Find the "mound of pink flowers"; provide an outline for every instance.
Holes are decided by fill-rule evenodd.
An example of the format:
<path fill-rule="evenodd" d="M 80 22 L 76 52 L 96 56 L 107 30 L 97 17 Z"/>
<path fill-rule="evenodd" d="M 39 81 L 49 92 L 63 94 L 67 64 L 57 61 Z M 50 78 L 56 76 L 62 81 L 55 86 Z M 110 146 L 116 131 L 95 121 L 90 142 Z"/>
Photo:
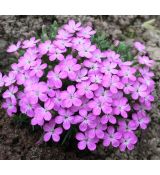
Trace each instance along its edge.
<path fill-rule="evenodd" d="M 133 47 L 138 50 L 134 61 L 124 61 L 119 54 L 112 50 L 101 51 L 95 44 L 91 42 L 91 37 L 97 32 L 89 26 L 82 26 L 81 23 L 71 20 L 59 29 L 55 39 L 53 41 L 49 40 L 43 42 L 32 37 L 30 40 L 20 41 L 16 44 L 10 45 L 6 52 L 19 56 L 19 50 L 23 50 L 24 54 L 18 57 L 17 63 L 11 64 L 11 69 L 6 76 L 0 73 L 0 86 L 3 92 L 2 96 L 4 100 L 2 106 L 7 112 L 9 116 L 13 116 L 17 113 L 23 113 L 31 119 L 31 125 L 38 125 L 43 127 L 44 131 L 44 141 L 47 142 L 52 139 L 55 142 L 59 142 L 63 133 L 71 129 L 73 126 L 77 128 L 77 132 L 75 136 L 77 140 L 77 145 L 80 150 L 88 149 L 92 151 L 96 149 L 98 143 L 102 143 L 106 147 L 112 146 L 118 148 L 123 152 L 127 149 L 132 150 L 137 142 L 136 132 L 140 129 L 146 129 L 150 119 L 147 113 L 151 108 L 151 104 L 154 99 L 152 93 L 154 89 L 153 72 L 151 71 L 154 61 L 150 59 L 145 50 L 145 46 L 139 42 L 135 42 Z"/>

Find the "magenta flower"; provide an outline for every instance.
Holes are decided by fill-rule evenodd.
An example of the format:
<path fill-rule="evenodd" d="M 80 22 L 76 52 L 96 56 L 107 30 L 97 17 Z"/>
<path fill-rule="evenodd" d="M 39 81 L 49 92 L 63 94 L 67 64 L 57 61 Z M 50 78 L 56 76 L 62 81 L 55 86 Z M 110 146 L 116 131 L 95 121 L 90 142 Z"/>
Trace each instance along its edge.
<path fill-rule="evenodd" d="M 44 73 L 44 69 L 48 68 L 47 67 L 47 64 L 42 64 L 42 61 L 39 59 L 35 61 L 35 63 L 34 67 L 31 68 L 30 74 L 31 78 L 32 76 L 36 76 L 40 78 L 41 77 L 42 77 Z"/>
<path fill-rule="evenodd" d="M 144 68 L 139 68 L 139 71 L 143 77 L 149 78 L 154 77 L 154 73 L 150 71 L 150 68 L 148 67 L 142 67 Z"/>
<path fill-rule="evenodd" d="M 73 117 L 73 112 L 72 111 L 68 109 L 66 110 L 61 108 L 60 110 L 59 108 L 58 114 L 60 115 L 56 116 L 55 121 L 55 123 L 60 124 L 62 124 L 64 129 L 67 130 L 69 130 L 71 126 L 72 123 L 73 125 L 74 115 Z"/>
<path fill-rule="evenodd" d="M 21 43 L 21 41 L 20 41 L 16 44 L 14 44 L 10 45 L 8 49 L 7 50 L 8 53 L 12 53 L 17 51 L 20 47 Z"/>
<path fill-rule="evenodd" d="M 68 24 L 65 25 L 64 28 L 67 32 L 72 33 L 74 33 L 80 30 L 81 28 L 81 23 L 79 22 L 77 23 L 73 20 L 69 20 Z"/>
<path fill-rule="evenodd" d="M 95 73 L 91 73 L 93 74 L 89 74 L 89 80 L 93 83 L 97 84 L 101 84 L 103 77 L 104 76 L 100 73 L 95 74 L 97 73 Z"/>
<path fill-rule="evenodd" d="M 52 43 L 55 43 L 53 44 L 59 48 L 60 49 L 56 49 L 56 47 L 53 49 L 55 50 L 54 53 L 57 54 L 59 53 L 57 52 L 62 53 L 66 51 L 66 48 L 68 48 L 72 46 L 71 41 L 69 40 L 56 40 Z M 60 58 L 59 60 L 61 60 Z"/>
<path fill-rule="evenodd" d="M 16 105 L 16 101 L 11 101 L 11 99 L 7 98 L 5 102 L 3 102 L 2 107 L 7 110 L 7 113 L 10 117 L 13 116 L 13 113 L 14 115 L 17 111 Z"/>
<path fill-rule="evenodd" d="M 18 91 L 18 87 L 17 86 L 13 86 L 13 85 L 9 87 L 9 89 L 4 92 L 2 96 L 3 96 L 4 99 L 8 99 L 6 98 L 12 99 L 10 100 L 14 103 L 16 103 L 17 100 L 16 99 L 15 95 Z"/>
<path fill-rule="evenodd" d="M 71 80 L 75 80 L 77 75 L 76 76 L 77 72 L 78 71 L 79 71 L 81 67 L 81 65 L 80 64 L 76 64 L 76 63 L 73 59 L 69 59 L 68 61 L 67 59 L 64 65 L 63 64 L 61 68 L 64 78 L 68 78 L 67 77 Z"/>
<path fill-rule="evenodd" d="M 4 75 L 3 79 L 5 84 L 5 86 L 9 86 L 15 83 L 16 81 L 16 77 L 15 73 L 11 71 L 12 72 L 9 72 L 8 76 Z"/>
<path fill-rule="evenodd" d="M 117 120 L 116 121 L 116 117 L 111 114 L 106 114 L 102 116 L 101 121 L 102 124 L 107 124 L 108 122 L 112 124 L 116 124 Z"/>
<path fill-rule="evenodd" d="M 128 116 L 127 112 L 131 110 L 129 103 L 128 105 L 128 100 L 126 98 L 122 98 L 118 100 L 115 100 L 114 103 L 114 107 L 115 105 L 113 112 L 115 113 L 113 114 L 120 115 L 120 113 L 122 117 L 127 118 Z"/>
<path fill-rule="evenodd" d="M 59 110 L 62 106 L 63 97 L 63 93 L 60 91 L 55 91 L 55 97 L 53 98 L 54 104 L 54 110 L 59 111 Z"/>
<path fill-rule="evenodd" d="M 35 37 L 31 37 L 33 38 L 30 38 L 30 40 L 25 40 L 23 43 L 22 49 L 23 48 L 25 49 L 35 47 L 36 45 L 40 40 L 38 39 L 37 41 Z"/>
<path fill-rule="evenodd" d="M 0 71 L 0 87 L 3 87 L 4 86 L 4 82 L 2 73 Z"/>
<path fill-rule="evenodd" d="M 88 78 L 87 73 L 88 75 L 88 70 L 85 68 L 80 69 L 77 73 L 76 82 L 81 82 L 87 80 Z"/>
<path fill-rule="evenodd" d="M 61 49 L 54 46 L 53 45 L 51 50 L 50 48 L 49 59 L 51 61 L 55 61 L 56 59 L 60 61 L 64 60 L 64 55 L 63 55 L 66 51 L 66 49 L 65 48 Z"/>
<path fill-rule="evenodd" d="M 101 72 L 108 75 L 117 74 L 118 72 L 117 68 L 116 70 L 117 64 L 116 63 L 107 61 L 103 61 L 105 62 L 102 62 L 102 66 L 100 70 Z"/>
<path fill-rule="evenodd" d="M 112 98 L 113 94 L 108 90 L 106 90 L 102 87 L 100 87 L 94 92 L 96 93 L 94 93 L 96 97 L 97 97 L 102 101 L 109 103 L 112 103 Z"/>
<path fill-rule="evenodd" d="M 129 95 L 128 94 L 131 94 L 134 89 L 133 86 L 134 82 L 130 81 L 129 82 L 125 81 L 125 80 L 123 81 L 122 79 L 122 82 L 124 84 L 123 90 L 125 94 Z M 125 81 L 125 82 L 124 82 Z"/>
<path fill-rule="evenodd" d="M 48 109 L 41 107 L 37 107 L 35 110 L 35 117 L 39 120 L 43 120 L 43 119 L 47 121 L 50 121 L 52 117 L 52 115 L 49 111 Z"/>
<path fill-rule="evenodd" d="M 34 104 L 31 104 L 29 99 L 27 98 L 25 98 L 25 93 L 24 96 L 22 99 L 21 98 L 19 102 L 20 110 L 23 114 L 25 114 L 29 117 L 34 117 L 35 113 L 34 114 L 34 109 L 38 106 Z"/>
<path fill-rule="evenodd" d="M 153 67 L 153 66 L 155 62 L 152 60 L 150 60 L 148 56 L 139 56 L 138 59 L 139 63 L 145 65 L 149 67 Z"/>
<path fill-rule="evenodd" d="M 93 138 L 98 137 L 96 138 L 103 139 L 104 138 L 105 132 L 103 131 L 105 131 L 107 127 L 108 126 L 101 123 L 99 118 L 97 118 L 95 122 L 95 126 L 91 126 L 91 127 L 88 131 L 88 136 L 89 138 Z"/>
<path fill-rule="evenodd" d="M 74 37 L 72 40 L 72 47 L 75 49 L 79 47 L 81 45 L 86 44 L 84 43 L 88 42 L 90 41 L 81 37 Z"/>
<path fill-rule="evenodd" d="M 97 32 L 93 30 L 92 29 L 90 26 L 86 26 L 88 27 L 82 28 L 81 29 L 77 34 L 77 36 L 82 37 L 87 39 L 92 37 L 91 36 L 95 34 Z"/>
<path fill-rule="evenodd" d="M 97 64 L 95 61 L 95 63 L 88 60 L 85 60 L 83 63 L 86 68 L 89 68 L 89 71 L 87 72 L 91 73 L 95 73 L 99 72 L 99 71 L 100 66 L 98 62 Z"/>
<path fill-rule="evenodd" d="M 134 120 L 130 120 L 128 123 L 123 120 L 121 120 L 118 122 L 119 128 L 118 126 L 118 131 L 123 132 L 123 133 L 126 132 L 132 132 L 133 134 L 133 131 L 137 129 L 137 125 L 135 121 Z"/>
<path fill-rule="evenodd" d="M 32 67 L 35 66 L 36 62 L 37 61 L 35 61 L 37 56 L 36 55 L 32 55 L 28 53 L 25 53 L 24 56 L 19 59 L 19 66 L 24 68 L 24 70 L 28 70 Z"/>
<path fill-rule="evenodd" d="M 86 112 L 88 111 L 82 110 L 84 111 L 79 111 L 79 115 L 75 116 L 74 123 L 76 124 L 80 123 L 79 126 L 80 131 L 84 132 L 85 131 L 89 128 L 93 127 L 95 126 L 95 122 L 94 121 L 96 118 L 96 116 L 91 113 Z"/>
<path fill-rule="evenodd" d="M 110 126 L 107 128 L 107 132 L 105 134 L 104 138 L 103 145 L 107 147 L 108 147 L 111 143 L 113 147 L 118 147 L 120 143 L 120 140 L 122 136 L 122 133 L 120 132 L 115 132 L 115 131 L 114 127 Z"/>
<path fill-rule="evenodd" d="M 128 66 L 122 66 L 121 69 L 118 74 L 120 76 L 122 76 L 122 81 L 123 83 L 127 83 L 130 81 L 128 80 L 135 81 L 136 81 L 136 79 L 135 75 L 136 69 Z"/>
<path fill-rule="evenodd" d="M 58 30 L 58 35 L 57 33 L 56 39 L 58 39 L 67 40 L 71 38 L 72 34 L 63 29 L 59 29 L 61 30 Z"/>
<path fill-rule="evenodd" d="M 55 142 L 59 142 L 60 138 L 61 133 L 62 135 L 63 129 L 60 127 L 56 127 L 55 128 L 56 124 L 54 120 L 53 118 L 49 123 L 45 124 L 43 128 L 45 132 L 44 137 L 44 141 L 47 142 L 49 141 L 52 136 L 52 140 Z"/>
<path fill-rule="evenodd" d="M 114 94 L 116 94 L 118 91 L 118 89 L 123 89 L 124 86 L 120 80 L 120 78 L 116 75 L 111 76 L 109 75 L 105 75 L 103 78 L 103 79 L 102 83 L 104 87 L 109 88 L 110 88 L 110 91 Z"/>
<path fill-rule="evenodd" d="M 29 98 L 31 103 L 33 104 L 37 104 L 39 99 L 43 102 L 44 102 L 48 99 L 47 94 L 46 95 L 48 89 L 45 83 L 41 82 L 36 84 L 35 84 L 31 86 L 29 86 L 26 93 L 28 98 Z"/>
<path fill-rule="evenodd" d="M 41 55 L 43 55 L 47 54 L 51 49 L 52 51 L 53 45 L 50 40 L 45 41 L 44 43 L 40 43 L 39 46 L 39 51 Z"/>
<path fill-rule="evenodd" d="M 112 107 L 106 102 L 101 101 L 99 98 L 95 98 L 95 99 L 89 102 L 88 105 L 92 110 L 94 115 L 96 115 L 96 116 L 101 114 L 102 111 L 104 114 L 111 114 L 112 110 Z"/>
<path fill-rule="evenodd" d="M 108 59 L 107 58 L 108 61 L 118 63 L 118 64 L 122 62 L 120 58 L 120 55 L 115 52 L 116 51 L 109 50 L 107 51 L 105 51 L 104 54 Z"/>
<path fill-rule="evenodd" d="M 54 71 L 50 71 L 47 76 L 49 85 L 52 87 L 58 88 L 57 89 L 62 87 L 62 83 L 61 78 L 64 78 L 64 76 L 61 70 L 59 65 L 57 65 L 56 67 L 55 65 Z"/>
<path fill-rule="evenodd" d="M 93 62 L 97 62 L 101 63 L 102 59 L 105 57 L 103 52 L 100 51 L 100 49 L 96 49 L 93 53 L 93 57 L 91 57 L 91 61 Z"/>
<path fill-rule="evenodd" d="M 129 150 L 133 150 L 134 148 L 134 146 L 137 142 L 137 138 L 135 134 L 130 132 L 126 132 L 125 134 L 124 132 L 120 141 L 120 146 L 119 147 L 122 152 L 126 150 L 127 147 Z"/>
<path fill-rule="evenodd" d="M 149 124 L 150 120 L 150 118 L 145 114 L 147 113 L 141 112 L 137 112 L 139 113 L 134 113 L 132 116 L 133 122 L 134 120 L 137 125 L 137 128 L 139 125 L 141 129 L 146 129 L 148 124 Z"/>
<path fill-rule="evenodd" d="M 94 93 L 93 92 L 98 89 L 98 85 L 96 84 L 92 84 L 88 81 L 83 82 L 76 85 L 78 86 L 76 86 L 78 90 L 77 89 L 77 93 L 80 97 L 81 96 L 85 95 L 86 97 L 86 98 L 90 99 L 94 97 Z"/>
<path fill-rule="evenodd" d="M 87 147 L 90 151 L 94 151 L 96 148 L 97 139 L 95 138 L 92 139 L 88 137 L 88 133 L 86 131 L 83 135 L 83 133 L 77 133 L 76 135 L 76 139 L 80 142 L 78 144 L 78 148 L 79 150 L 83 150 Z"/>
<path fill-rule="evenodd" d="M 141 43 L 137 41 L 137 42 L 134 43 L 134 47 L 140 52 L 145 52 L 145 46 Z"/>
<path fill-rule="evenodd" d="M 91 45 L 91 43 L 89 42 L 85 43 L 83 45 L 79 45 L 79 47 L 77 47 L 78 53 L 80 57 L 82 57 L 91 58 L 93 54 L 92 55 L 93 51 L 97 50 L 96 49 L 96 46 L 95 45 Z"/>
<path fill-rule="evenodd" d="M 136 100 L 137 99 L 140 97 L 145 97 L 147 94 L 147 86 L 143 84 L 141 84 L 137 82 L 133 85 L 132 98 Z"/>
<path fill-rule="evenodd" d="M 77 92 L 76 93 L 76 88 L 72 85 L 67 87 L 67 91 L 64 91 L 62 95 L 63 97 L 63 105 L 67 108 L 69 108 L 74 105 L 75 106 L 81 106 L 82 102 L 79 98 L 79 96 Z"/>

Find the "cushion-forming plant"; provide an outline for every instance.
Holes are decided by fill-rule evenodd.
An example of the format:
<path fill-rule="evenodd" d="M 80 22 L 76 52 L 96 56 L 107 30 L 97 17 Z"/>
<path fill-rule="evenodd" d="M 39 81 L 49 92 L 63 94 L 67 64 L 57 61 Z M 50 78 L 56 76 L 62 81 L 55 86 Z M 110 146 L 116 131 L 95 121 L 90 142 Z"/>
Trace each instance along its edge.
<path fill-rule="evenodd" d="M 38 125 L 43 127 L 44 131 L 43 139 L 46 143 L 51 139 L 55 142 L 59 142 L 62 134 L 67 131 L 71 130 L 72 127 L 76 128 L 76 132 L 75 137 L 78 142 L 78 149 L 83 150 L 87 148 L 91 151 L 95 150 L 98 143 L 101 142 L 106 147 L 112 146 L 123 151 L 127 149 L 132 150 L 137 142 L 136 132 L 140 129 L 146 129 L 150 121 L 150 118 L 147 113 L 151 108 L 151 104 L 154 100 L 152 93 L 154 89 L 153 73 L 150 68 L 154 65 L 154 61 L 150 59 L 144 45 L 139 42 L 135 42 L 133 48 L 137 50 L 134 59 L 127 61 L 118 51 L 119 41 L 115 41 L 114 45 L 117 50 L 110 48 L 106 50 L 102 50 L 92 41 L 93 37 L 96 32 L 91 26 L 82 26 L 80 22 L 76 23 L 74 20 L 70 20 L 69 22 L 61 27 L 56 34 L 55 39 L 43 41 L 34 37 L 28 40 L 20 41 L 16 44 L 10 45 L 6 52 L 16 55 L 18 58 L 17 62 L 12 64 L 10 71 L 5 75 L 0 72 L 0 87 L 3 93 L 2 96 L 4 100 L 2 106 L 7 112 L 8 116 L 13 116 L 17 113 L 23 113 L 31 119 L 31 125 Z"/>

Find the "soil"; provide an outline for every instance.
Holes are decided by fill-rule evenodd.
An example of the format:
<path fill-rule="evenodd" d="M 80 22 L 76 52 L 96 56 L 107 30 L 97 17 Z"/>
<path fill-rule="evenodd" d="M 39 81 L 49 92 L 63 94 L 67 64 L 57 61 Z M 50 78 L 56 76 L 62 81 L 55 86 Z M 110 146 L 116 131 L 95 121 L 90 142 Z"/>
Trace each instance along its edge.
<path fill-rule="evenodd" d="M 82 152 L 77 150 L 75 141 L 71 139 L 70 143 L 63 145 L 57 144 L 50 142 L 46 144 L 41 141 L 41 129 L 37 128 L 32 128 L 27 121 L 19 122 L 7 116 L 3 110 L 0 110 L 0 159 L 34 159 L 38 160 L 47 159 L 67 159 L 107 159 L 160 159 L 160 106 L 159 102 L 160 96 L 160 66 L 158 63 L 154 68 L 156 85 L 155 96 L 155 101 L 153 105 L 153 108 L 149 115 L 151 116 L 151 122 L 147 130 L 142 132 L 138 143 L 133 151 L 122 153 L 120 151 L 112 149 L 103 150 L 100 144 L 98 148 L 95 152 L 84 151 Z M 8 44 L 15 41 L 19 38 L 27 38 L 41 32 L 43 27 L 47 27 L 56 20 L 58 23 L 62 24 L 71 18 L 73 18 L 82 22 L 91 24 L 98 30 L 103 30 L 110 39 L 119 39 L 124 40 L 129 44 L 138 39 L 146 44 L 147 49 L 154 59 L 160 59 L 160 16 L 0 16 L 0 71 L 7 71 L 9 63 L 9 58 L 5 51 Z"/>

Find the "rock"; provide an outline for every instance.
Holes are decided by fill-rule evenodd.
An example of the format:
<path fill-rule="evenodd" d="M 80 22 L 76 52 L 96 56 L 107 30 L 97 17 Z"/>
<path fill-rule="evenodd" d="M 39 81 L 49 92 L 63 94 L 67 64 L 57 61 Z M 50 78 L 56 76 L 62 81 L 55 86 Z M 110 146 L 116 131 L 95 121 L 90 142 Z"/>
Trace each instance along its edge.
<path fill-rule="evenodd" d="M 155 60 L 160 60 L 160 48 L 159 47 L 155 47 L 149 46 L 146 48 L 147 52 L 149 52 L 151 58 Z"/>

